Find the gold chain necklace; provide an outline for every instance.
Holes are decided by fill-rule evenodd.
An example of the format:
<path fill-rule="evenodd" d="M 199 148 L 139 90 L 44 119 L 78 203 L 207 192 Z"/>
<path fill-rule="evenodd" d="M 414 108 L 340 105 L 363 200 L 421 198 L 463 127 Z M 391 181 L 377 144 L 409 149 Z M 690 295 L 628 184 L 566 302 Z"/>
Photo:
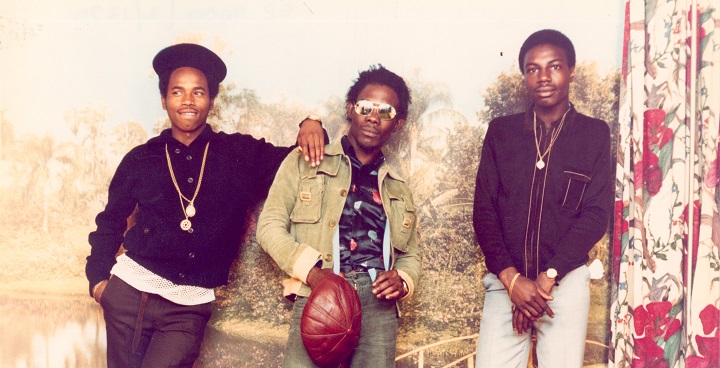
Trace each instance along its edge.
<path fill-rule="evenodd" d="M 205 148 L 200 171 L 198 183 L 192 198 L 190 200 L 182 194 L 173 171 L 170 156 L 168 151 L 167 142 L 165 145 L 166 158 L 172 181 L 179 195 L 180 203 L 184 213 L 185 219 L 181 221 L 180 226 L 182 230 L 192 233 L 192 225 L 189 218 L 194 216 L 196 213 L 196 209 L 194 205 L 194 201 L 199 193 L 203 177 L 209 145 L 208 141 Z M 184 203 L 183 200 L 188 202 L 187 208 Z"/>
<path fill-rule="evenodd" d="M 549 153 L 562 128 L 564 124 L 565 119 L 567 115 L 570 110 L 570 107 L 563 115 L 560 123 L 558 127 L 552 134 L 550 142 L 544 153 L 541 153 L 540 146 L 540 138 L 537 133 L 537 116 L 535 110 L 533 110 L 534 121 L 533 124 L 535 142 L 538 158 L 535 166 L 541 171 L 546 165 L 543 160 L 545 156 Z"/>

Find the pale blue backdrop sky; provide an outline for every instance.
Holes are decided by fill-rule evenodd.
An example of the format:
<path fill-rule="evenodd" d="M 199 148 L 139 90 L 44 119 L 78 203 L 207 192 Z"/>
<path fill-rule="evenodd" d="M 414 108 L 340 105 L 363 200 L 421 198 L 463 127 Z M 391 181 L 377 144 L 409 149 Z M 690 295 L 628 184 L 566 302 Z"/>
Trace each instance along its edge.
<path fill-rule="evenodd" d="M 321 113 L 321 103 L 332 95 L 343 96 L 357 72 L 375 63 L 381 63 L 398 74 L 408 76 L 418 72 L 427 81 L 447 84 L 455 108 L 474 121 L 476 110 L 482 105 L 481 92 L 502 71 L 508 71 L 517 66 L 517 52 L 523 40 L 533 31 L 544 28 L 557 28 L 574 40 L 579 60 L 597 60 L 602 72 L 619 66 L 624 2 L 620 0 L 528 0 L 443 1 L 409 0 L 386 1 L 374 0 L 214 0 L 210 1 L 134 0 L 121 1 L 95 0 L 3 0 L 0 6 L 0 111 L 13 123 L 18 134 L 25 132 L 63 134 L 67 130 L 63 117 L 69 109 L 91 107 L 107 112 L 109 125 L 138 120 L 149 129 L 155 121 L 166 116 L 160 105 L 156 79 L 150 61 L 160 49 L 176 42 L 179 37 L 195 39 L 219 53 L 229 66 L 227 81 L 256 91 L 264 102 L 277 101 L 283 97 Z"/>

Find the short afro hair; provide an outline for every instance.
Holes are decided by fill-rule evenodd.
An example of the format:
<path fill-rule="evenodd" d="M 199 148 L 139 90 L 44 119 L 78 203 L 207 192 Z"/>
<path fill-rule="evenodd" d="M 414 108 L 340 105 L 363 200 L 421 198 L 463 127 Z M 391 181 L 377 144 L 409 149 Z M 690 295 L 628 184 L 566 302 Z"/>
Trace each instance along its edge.
<path fill-rule="evenodd" d="M 569 38 L 559 31 L 550 29 L 544 29 L 531 34 L 524 42 L 520 50 L 518 59 L 521 72 L 523 74 L 525 73 L 524 66 L 524 59 L 527 53 L 533 48 L 539 45 L 548 44 L 558 47 L 564 50 L 567 58 L 568 66 L 571 68 L 575 66 L 576 60 L 575 50 L 573 44 Z"/>
<path fill-rule="evenodd" d="M 355 104 L 361 91 L 369 84 L 376 84 L 386 86 L 394 90 L 399 100 L 399 106 L 397 106 L 397 119 L 405 119 L 408 114 L 409 105 L 411 101 L 410 91 L 406 83 L 401 77 L 378 64 L 377 66 L 373 65 L 367 70 L 360 72 L 358 78 L 354 80 L 353 84 L 349 89 L 346 96 L 346 103 L 351 104 Z"/>

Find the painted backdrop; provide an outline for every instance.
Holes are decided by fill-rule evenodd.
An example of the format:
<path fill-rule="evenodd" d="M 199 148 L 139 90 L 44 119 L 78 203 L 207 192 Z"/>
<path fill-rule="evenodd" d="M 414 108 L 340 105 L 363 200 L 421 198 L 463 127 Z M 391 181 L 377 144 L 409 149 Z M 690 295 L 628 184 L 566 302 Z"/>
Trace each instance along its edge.
<path fill-rule="evenodd" d="M 93 219 L 106 203 L 108 182 L 124 153 L 167 127 L 150 61 L 158 50 L 177 42 L 197 42 L 214 50 L 226 61 L 229 71 L 209 121 L 218 130 L 246 132 L 284 146 L 294 141 L 298 122 L 310 112 L 320 115 L 332 139 L 345 132 L 343 96 L 358 72 L 378 62 L 406 78 L 414 98 L 407 125 L 387 149 L 389 158 L 410 182 L 420 210 L 420 237 L 423 250 L 423 277 L 414 300 L 403 304 L 399 344 L 399 367 L 414 366 L 423 358 L 427 365 L 441 366 L 472 357 L 482 309 L 483 258 L 475 242 L 470 221 L 474 178 L 486 124 L 495 116 L 517 112 L 527 107 L 516 59 L 519 47 L 530 33 L 543 28 L 559 28 L 575 42 L 579 62 L 571 98 L 581 112 L 604 119 L 614 128 L 618 117 L 624 3 L 565 0 L 481 2 L 459 1 L 334 1 L 326 0 L 216 1 L 201 3 L 185 1 L 125 1 L 122 5 L 92 0 L 11 0 L 0 3 L 0 210 L 0 230 L 0 326 L 0 367 L 104 367 L 105 344 L 102 311 L 87 294 L 84 266 L 88 251 L 87 234 L 94 229 Z M 275 367 L 282 355 L 291 305 L 281 297 L 281 271 L 253 240 L 258 208 L 248 214 L 248 229 L 227 286 L 220 289 L 198 367 Z M 609 272 L 592 281 L 593 309 L 586 353 L 586 365 L 606 364 L 610 356 Z M 592 252 L 609 270 L 609 241 L 606 237 Z M 454 338 L 458 340 L 419 352 L 412 351 Z"/>

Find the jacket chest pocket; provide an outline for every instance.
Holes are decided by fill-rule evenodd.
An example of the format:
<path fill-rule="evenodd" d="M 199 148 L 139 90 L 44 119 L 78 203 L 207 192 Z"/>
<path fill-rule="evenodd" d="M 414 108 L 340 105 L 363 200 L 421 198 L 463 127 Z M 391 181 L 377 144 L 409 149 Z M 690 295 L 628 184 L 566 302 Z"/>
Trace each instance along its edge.
<path fill-rule="evenodd" d="M 401 195 L 397 195 L 389 194 L 390 204 L 388 213 L 391 230 L 391 242 L 394 248 L 404 252 L 408 250 L 408 243 L 415 228 L 416 212 L 412 199 Z"/>
<path fill-rule="evenodd" d="M 561 192 L 562 196 L 560 205 L 565 209 L 572 211 L 578 210 L 580 206 L 587 187 L 591 181 L 591 177 L 590 176 L 573 171 L 565 170 L 564 173 L 563 188 Z"/>
<path fill-rule="evenodd" d="M 309 178 L 303 178 L 299 184 L 298 193 L 294 207 L 290 216 L 290 220 L 295 223 L 315 223 L 320 220 L 322 207 L 322 198 L 324 190 L 324 181 L 322 176 L 314 176 Z"/>

